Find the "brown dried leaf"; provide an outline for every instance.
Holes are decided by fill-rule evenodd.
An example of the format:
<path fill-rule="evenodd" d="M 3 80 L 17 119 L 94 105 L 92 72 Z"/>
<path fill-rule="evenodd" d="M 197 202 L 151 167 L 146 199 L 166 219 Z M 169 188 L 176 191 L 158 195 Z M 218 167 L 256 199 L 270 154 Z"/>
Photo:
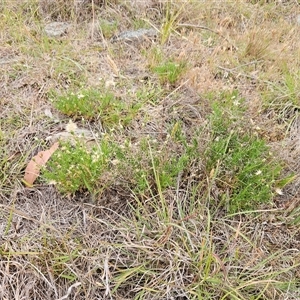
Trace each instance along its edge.
<path fill-rule="evenodd" d="M 52 145 L 50 149 L 43 151 L 41 151 L 31 159 L 27 166 L 25 170 L 25 174 L 23 180 L 26 186 L 32 186 L 37 177 L 39 176 L 40 170 L 47 162 L 53 153 L 57 150 L 59 146 L 59 145 L 58 141 Z"/>

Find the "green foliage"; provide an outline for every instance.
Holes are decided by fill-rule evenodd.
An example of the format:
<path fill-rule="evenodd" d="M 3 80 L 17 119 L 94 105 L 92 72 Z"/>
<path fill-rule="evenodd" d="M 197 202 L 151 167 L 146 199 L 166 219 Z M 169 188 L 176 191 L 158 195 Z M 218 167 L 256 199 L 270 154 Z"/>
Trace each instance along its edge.
<path fill-rule="evenodd" d="M 82 90 L 76 93 L 70 92 L 60 96 L 54 96 L 54 100 L 53 100 L 55 107 L 63 113 L 71 117 L 78 118 L 82 118 L 90 120 L 100 118 L 103 124 L 108 126 L 118 124 L 127 126 L 140 108 L 140 104 L 127 104 L 120 99 L 117 99 L 112 93 L 108 92 L 102 93 L 96 89 L 90 89 L 88 90 Z"/>
<path fill-rule="evenodd" d="M 84 189 L 88 190 L 93 193 L 96 189 L 99 182 L 100 177 L 107 168 L 114 152 L 112 145 L 106 141 L 102 140 L 98 146 L 94 146 L 92 149 L 88 149 L 84 144 L 79 141 L 74 145 L 70 143 L 63 143 L 61 148 L 55 152 L 48 164 L 47 169 L 44 169 L 43 173 L 43 177 L 47 182 L 51 182 L 56 184 L 59 190 L 63 193 L 74 193 L 77 191 Z"/>
<path fill-rule="evenodd" d="M 176 7 L 175 2 L 174 4 L 172 0 L 171 1 L 167 0 L 164 6 L 165 10 L 165 12 L 164 19 L 160 29 L 161 37 L 161 43 L 162 45 L 166 43 L 168 41 L 171 34 L 177 28 L 177 24 L 180 20 L 180 15 L 186 3 L 187 2 L 183 2 L 180 7 Z"/>
<path fill-rule="evenodd" d="M 153 193 L 158 188 L 162 191 L 170 187 L 175 187 L 178 176 L 181 172 L 187 172 L 191 162 L 195 159 L 199 159 L 197 139 L 194 135 L 192 144 L 187 141 L 180 122 L 175 122 L 170 131 L 169 140 L 163 145 L 147 139 L 143 140 L 133 152 L 128 143 L 121 152 L 121 147 L 116 147 L 113 151 L 107 143 L 103 142 L 98 150 L 89 151 L 79 143 L 75 148 L 70 145 L 64 145 L 64 151 L 57 152 L 51 162 L 52 175 L 48 175 L 48 180 L 54 180 L 61 183 L 61 192 L 74 192 L 84 187 L 93 192 L 97 182 L 108 165 L 110 160 L 114 159 L 112 155 L 118 148 L 119 176 L 132 185 L 134 192 L 143 195 L 148 192 Z M 221 193 L 222 208 L 226 204 L 229 212 L 233 213 L 246 210 L 257 209 L 258 205 L 270 201 L 272 197 L 272 190 L 281 171 L 281 165 L 275 163 L 264 141 L 255 135 L 240 129 L 243 121 L 243 101 L 236 90 L 231 93 L 225 93 L 221 94 L 219 101 L 215 102 L 210 120 L 211 124 L 211 140 L 205 153 L 207 170 L 211 175 Z M 114 116 L 120 117 L 112 103 L 114 98 L 110 93 L 103 97 L 98 91 L 91 93 L 83 93 L 78 96 L 73 94 L 68 97 L 75 102 L 69 102 L 64 98 L 59 98 L 67 112 L 75 109 L 86 117 L 91 110 L 106 112 L 107 119 L 114 120 Z"/>
<path fill-rule="evenodd" d="M 208 170 L 212 175 L 218 187 L 224 195 L 223 200 L 227 201 L 228 209 L 230 213 L 246 210 L 253 210 L 257 209 L 259 204 L 269 202 L 272 197 L 272 188 L 282 169 L 281 165 L 275 162 L 270 153 L 268 148 L 263 140 L 250 133 L 244 133 L 238 129 L 237 123 L 232 123 L 235 118 L 231 118 L 216 104 L 213 109 L 211 120 L 213 137 L 206 152 Z M 234 117 L 238 117 L 237 113 Z"/>
<path fill-rule="evenodd" d="M 158 85 L 156 85 L 151 82 L 148 82 L 135 92 L 138 102 L 143 103 L 149 102 L 153 104 L 155 104 L 159 103 L 159 102 L 162 97 L 164 92 L 162 88 Z"/>
<path fill-rule="evenodd" d="M 175 84 L 176 82 L 187 69 L 187 62 L 183 60 L 175 61 L 174 58 L 165 58 L 161 47 L 153 47 L 151 50 L 145 53 L 148 59 L 148 66 L 150 70 L 158 75 L 161 84 L 167 84 L 165 83 Z"/>
<path fill-rule="evenodd" d="M 161 47 L 156 46 L 154 47 L 153 47 L 149 50 L 148 51 L 144 50 L 141 52 L 147 57 L 148 61 L 148 67 L 152 70 L 159 64 L 161 64 L 163 60 L 163 52 L 161 48 Z"/>
<path fill-rule="evenodd" d="M 114 100 L 114 96 L 110 93 L 102 94 L 97 90 L 85 90 L 75 94 L 74 92 L 69 93 L 59 96 L 54 100 L 54 104 L 56 108 L 66 115 L 71 116 L 77 118 L 82 117 L 86 119 L 91 119 L 96 118 L 99 112 L 99 106 L 101 105 L 100 110 L 108 109 L 110 105 Z"/>
<path fill-rule="evenodd" d="M 291 73 L 287 71 L 284 77 L 284 86 L 286 90 L 286 96 L 294 105 L 299 107 L 300 105 L 299 94 L 300 96 L 300 84 L 299 82 L 300 78 L 300 74 L 299 70 L 298 72 Z"/>
<path fill-rule="evenodd" d="M 163 62 L 157 66 L 153 68 L 153 71 L 157 74 L 158 74 L 160 80 L 163 84 L 167 83 L 174 84 L 179 79 L 182 74 L 186 69 L 186 63 L 182 61 L 178 63 L 168 60 L 170 61 Z"/>
<path fill-rule="evenodd" d="M 3 0 L 1 4 L 1 64 L 3 87 L 0 98 L 0 220 L 5 242 L 0 245 L 2 283 L 8 282 L 2 297 L 6 299 L 25 298 L 39 299 L 48 297 L 59 298 L 94 299 L 101 296 L 113 299 L 209 299 L 237 300 L 297 299 L 299 294 L 299 253 L 296 246 L 300 222 L 300 207 L 290 193 L 297 190 L 297 184 L 286 188 L 297 176 L 297 151 L 288 143 L 289 155 L 286 168 L 296 173 L 277 179 L 281 166 L 275 163 L 267 145 L 254 132 L 265 136 L 273 129 L 283 134 L 294 128 L 299 112 L 299 76 L 297 55 L 298 37 L 295 25 L 287 21 L 293 18 L 297 0 L 282 6 L 278 1 L 258 0 L 250 2 L 264 5 L 252 5 L 247 1 L 203 1 L 177 0 L 155 1 L 149 9 L 139 1 L 99 0 L 72 1 L 68 0 L 37 0 L 13 1 Z M 59 91 L 53 98 L 55 107 L 73 119 L 88 119 L 80 124 L 109 133 L 90 148 L 81 143 L 62 144 L 42 171 L 44 180 L 55 183 L 61 193 L 76 193 L 76 198 L 64 197 L 54 192 L 55 188 L 38 185 L 24 189 L 19 185 L 28 161 L 45 143 L 44 139 L 48 131 L 59 130 L 54 118 L 46 118 L 40 109 L 44 104 L 44 92 L 51 88 Z M 108 40 L 116 29 L 116 21 L 120 29 L 154 27 L 160 31 L 161 44 L 130 46 L 120 42 L 112 44 L 96 40 L 90 33 L 90 25 Z M 86 79 L 99 77 L 99 71 L 107 69 L 106 55 L 112 56 L 116 66 L 113 71 L 125 75 L 116 77 L 115 95 L 105 89 L 90 86 L 98 83 Z M 204 84 L 197 76 L 181 89 L 173 89 L 185 70 L 175 55 L 183 49 L 189 53 L 188 66 L 209 76 Z M 67 20 L 71 30 L 61 37 L 48 37 L 44 30 L 46 23 Z M 287 200 L 283 208 L 271 209 L 272 204 L 259 207 L 261 203 L 272 200 L 272 186 L 279 200 Z M 248 100 L 245 104 L 237 91 L 217 93 L 242 84 Z M 198 96 L 191 90 L 203 91 L 211 88 L 211 97 Z M 266 111 L 261 111 L 261 95 L 264 91 L 267 95 Z M 155 80 L 150 76 L 141 80 L 148 68 L 154 72 Z M 75 205 L 74 200 L 85 201 L 95 200 L 93 204 Z M 122 130 L 121 126 L 128 124 L 137 115 L 134 125 Z M 215 74 L 217 64 L 221 71 L 213 79 L 210 75 Z M 22 281 L 31 283 L 23 290 Z M 49 103 L 44 107 L 53 111 L 53 106 Z M 145 60 L 138 56 L 144 50 Z M 284 126 L 286 121 L 293 122 L 289 127 Z M 139 111 L 141 103 L 146 105 Z"/>
<path fill-rule="evenodd" d="M 155 141 L 148 139 L 144 139 L 140 144 L 138 148 L 133 151 L 130 147 L 126 147 L 123 151 L 123 158 L 120 158 L 120 176 L 127 179 L 126 181 L 130 182 L 133 190 L 137 195 L 144 195 L 145 193 L 156 194 L 158 186 L 163 191 L 170 187 L 176 187 L 176 181 L 180 173 L 186 171 L 190 162 L 193 157 L 195 148 L 194 145 L 192 146 L 183 145 L 182 141 L 166 141 L 166 145 L 162 145 Z"/>

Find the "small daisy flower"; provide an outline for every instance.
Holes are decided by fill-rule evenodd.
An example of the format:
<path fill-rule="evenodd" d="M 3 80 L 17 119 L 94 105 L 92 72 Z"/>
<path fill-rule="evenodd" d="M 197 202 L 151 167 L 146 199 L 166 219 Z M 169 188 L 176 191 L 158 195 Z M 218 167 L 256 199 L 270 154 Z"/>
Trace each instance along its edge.
<path fill-rule="evenodd" d="M 71 121 L 73 120 L 69 120 L 69 122 L 66 126 L 66 131 L 69 132 L 73 132 L 77 129 L 77 125 L 73 122 Z"/>
<path fill-rule="evenodd" d="M 255 173 L 255 175 L 259 175 L 263 173 L 261 172 L 263 171 L 259 170 Z"/>
<path fill-rule="evenodd" d="M 99 161 L 100 157 L 100 155 L 99 154 L 95 154 L 93 155 L 92 156 L 92 161 L 93 163 L 97 163 Z"/>
<path fill-rule="evenodd" d="M 237 100 L 234 100 L 233 103 L 234 106 L 239 106 L 240 104 L 241 103 Z"/>

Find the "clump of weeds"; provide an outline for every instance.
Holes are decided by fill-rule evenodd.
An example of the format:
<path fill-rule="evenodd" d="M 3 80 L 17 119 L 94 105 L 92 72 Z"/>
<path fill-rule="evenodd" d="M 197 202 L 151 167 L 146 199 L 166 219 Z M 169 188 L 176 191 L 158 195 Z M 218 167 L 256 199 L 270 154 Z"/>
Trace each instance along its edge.
<path fill-rule="evenodd" d="M 297 20 L 297 1 L 219 1 L 217 6 L 214 1 L 133 1 L 113 0 L 75 1 L 25 0 L 20 2 L 4 0 L 1 4 L 0 91 L 0 255 L 1 299 L 186 299 L 299 300 L 299 185 L 299 62 L 296 57 L 300 44 Z M 41 174 L 30 188 L 21 184 L 29 160 L 44 150 L 57 132 L 60 137 L 70 137 L 70 142 L 59 140 L 59 147 L 41 169 Z M 111 37 L 124 31 L 154 27 L 160 38 L 147 41 L 112 41 Z M 44 26 L 54 21 L 68 22 L 68 30 L 59 37 L 49 37 Z M 66 136 L 61 127 L 67 120 L 80 121 L 84 133 L 88 128 L 94 138 L 86 140 L 70 130 L 73 124 L 68 124 Z M 280 130 L 275 140 L 269 133 Z"/>
<path fill-rule="evenodd" d="M 272 155 L 264 140 L 260 138 L 250 130 L 244 132 L 242 128 L 243 118 L 243 99 L 239 98 L 238 94 L 235 92 L 226 96 L 228 100 L 225 99 L 222 106 L 217 101 L 213 106 L 213 110 L 211 116 L 211 129 L 212 137 L 210 142 L 206 151 L 207 163 L 207 167 L 211 178 L 222 192 L 220 197 L 230 213 L 234 213 L 249 210 L 254 210 L 258 208 L 260 204 L 271 202 L 276 182 L 282 170 L 282 166 Z M 233 107 L 233 109 L 228 109 L 228 107 Z"/>
<path fill-rule="evenodd" d="M 73 92 L 66 92 L 61 95 L 53 94 L 51 97 L 55 107 L 64 114 L 75 119 L 79 119 L 82 118 L 88 120 L 93 120 L 100 119 L 104 126 L 108 127 L 110 125 L 119 125 L 124 126 L 128 125 L 140 108 L 140 104 L 138 103 L 127 104 L 122 99 L 118 98 L 112 93 L 108 91 L 101 92 L 97 89 L 90 89 L 86 90 L 81 90 L 75 93 Z"/>

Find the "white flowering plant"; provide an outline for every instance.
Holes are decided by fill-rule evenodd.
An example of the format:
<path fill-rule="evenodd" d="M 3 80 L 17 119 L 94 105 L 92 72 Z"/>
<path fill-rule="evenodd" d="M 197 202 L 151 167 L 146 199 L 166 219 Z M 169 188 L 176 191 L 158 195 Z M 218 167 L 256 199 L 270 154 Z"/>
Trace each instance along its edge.
<path fill-rule="evenodd" d="M 62 143 L 60 148 L 55 152 L 47 166 L 43 171 L 43 178 L 49 183 L 55 184 L 60 192 L 67 194 L 71 194 L 81 190 L 87 190 L 91 192 L 95 191 L 97 186 L 102 183 L 98 182 L 103 172 L 104 172 L 108 169 L 113 153 L 111 146 L 108 141 L 101 141 L 100 144 L 90 149 L 83 143 L 79 141 L 74 145 L 69 142 Z"/>
<path fill-rule="evenodd" d="M 114 102 L 114 98 L 113 94 L 108 92 L 102 93 L 95 89 L 90 89 L 88 90 L 83 90 L 76 92 L 70 92 L 60 95 L 54 95 L 54 99 L 53 101 L 56 108 L 63 113 L 71 117 L 75 118 L 83 118 L 89 120 L 97 118 L 100 112 L 111 103 Z"/>
<path fill-rule="evenodd" d="M 233 213 L 249 210 L 253 210 L 257 209 L 258 205 L 264 203 L 271 201 L 274 191 L 276 182 L 282 170 L 282 164 L 275 160 L 265 141 L 253 133 L 249 133 L 239 130 L 239 124 L 243 122 L 240 116 L 239 110 L 234 111 L 230 109 L 230 117 L 225 109 L 214 105 L 211 117 L 212 129 L 212 139 L 208 146 L 206 153 L 206 166 L 215 187 L 220 193 L 221 206 L 227 207 L 228 212 Z"/>

